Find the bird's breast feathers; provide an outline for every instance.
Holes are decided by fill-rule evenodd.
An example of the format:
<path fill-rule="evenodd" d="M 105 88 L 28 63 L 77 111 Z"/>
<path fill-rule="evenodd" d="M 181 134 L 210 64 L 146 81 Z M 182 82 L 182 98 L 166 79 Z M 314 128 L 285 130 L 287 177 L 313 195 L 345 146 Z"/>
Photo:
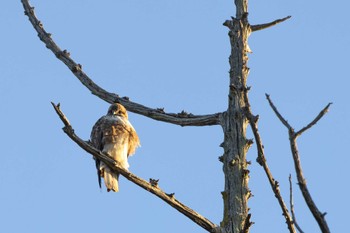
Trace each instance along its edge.
<path fill-rule="evenodd" d="M 116 143 L 112 143 L 106 144 L 104 145 L 103 152 L 107 154 L 112 158 L 118 162 L 123 168 L 128 169 L 129 165 L 127 160 L 128 156 L 127 151 L 128 153 L 128 142 L 126 141 L 125 143 L 117 141 Z"/>

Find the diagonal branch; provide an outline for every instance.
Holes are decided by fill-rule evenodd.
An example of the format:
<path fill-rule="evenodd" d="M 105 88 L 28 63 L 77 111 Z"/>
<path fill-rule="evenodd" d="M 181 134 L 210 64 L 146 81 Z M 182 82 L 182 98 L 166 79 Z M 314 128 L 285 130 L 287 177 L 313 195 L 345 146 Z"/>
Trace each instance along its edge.
<path fill-rule="evenodd" d="M 253 32 L 256 31 L 265 29 L 276 25 L 287 20 L 287 19 L 291 18 L 291 16 L 287 16 L 287 17 L 280 19 L 278 19 L 272 22 L 268 23 L 255 25 L 251 25 L 251 29 Z"/>
<path fill-rule="evenodd" d="M 138 177 L 126 170 L 119 166 L 117 162 L 100 151 L 91 146 L 91 145 L 78 137 L 75 133 L 67 118 L 60 109 L 60 105 L 55 105 L 53 102 L 52 105 L 57 113 L 64 124 L 63 131 L 76 143 L 83 149 L 87 152 L 96 157 L 105 163 L 110 169 L 123 175 L 127 179 L 132 182 L 149 192 L 155 195 L 180 212 L 203 228 L 209 232 L 214 232 L 218 227 L 218 226 L 185 205 L 180 202 L 174 197 L 174 193 L 168 194 L 161 190 L 157 185 L 157 181 L 151 180 L 151 183 L 148 182 Z"/>
<path fill-rule="evenodd" d="M 61 50 L 53 40 L 50 33 L 47 33 L 43 26 L 43 25 L 35 15 L 34 8 L 30 5 L 28 0 L 21 0 L 24 8 L 24 13 L 28 16 L 29 20 L 37 32 L 40 39 L 46 46 L 50 50 L 54 53 L 57 58 L 63 62 L 86 88 L 90 90 L 93 95 L 95 95 L 109 103 L 113 103 L 117 102 L 125 106 L 127 110 L 156 120 L 170 123 L 183 126 L 197 126 L 218 125 L 221 113 L 202 115 L 194 115 L 183 111 L 179 113 L 165 113 L 163 108 L 153 109 L 134 102 L 130 101 L 128 97 L 121 97 L 117 94 L 109 92 L 100 87 L 90 79 L 88 75 L 82 70 L 82 66 L 71 58 L 69 52 L 66 50 Z"/>
<path fill-rule="evenodd" d="M 301 165 L 299 153 L 297 147 L 297 143 L 296 141 L 297 137 L 317 123 L 318 120 L 322 118 L 322 117 L 328 110 L 330 104 L 327 105 L 314 120 L 305 127 L 296 133 L 292 127 L 288 123 L 288 125 L 285 124 L 286 120 L 281 116 L 269 97 L 268 98 L 269 102 L 274 111 L 283 124 L 288 128 L 290 144 L 294 163 L 295 168 L 299 186 L 305 201 L 309 209 L 313 215 L 323 233 L 329 233 L 330 231 L 327 223 L 324 217 L 325 217 L 326 213 L 320 212 L 312 198 L 307 186 L 306 182 Z M 284 122 L 281 120 L 283 118 Z"/>
<path fill-rule="evenodd" d="M 313 126 L 328 112 L 329 108 L 332 103 L 328 103 L 326 107 L 318 114 L 314 120 L 310 122 L 307 126 L 303 127 L 302 129 L 295 133 L 295 137 L 298 137 L 299 136 L 304 132 L 309 129 Z"/>
<path fill-rule="evenodd" d="M 270 98 L 270 95 L 269 94 L 265 94 L 266 97 L 271 107 L 276 115 L 283 124 L 290 130 L 292 129 L 292 128 L 288 122 L 288 121 L 283 118 L 283 117 L 279 112 L 273 103 Z"/>
<path fill-rule="evenodd" d="M 293 222 L 295 225 L 295 226 L 300 233 L 304 233 L 303 231 L 298 224 L 296 220 L 294 209 L 293 197 L 293 193 L 292 178 L 291 173 L 289 176 L 290 192 L 290 210 L 292 215 L 293 221 Z"/>
<path fill-rule="evenodd" d="M 290 215 L 287 207 L 284 201 L 280 192 L 279 185 L 278 181 L 274 179 L 270 170 L 268 166 L 264 152 L 264 147 L 259 133 L 257 124 L 258 120 L 258 116 L 253 116 L 248 97 L 248 87 L 244 93 L 244 99 L 246 107 L 245 110 L 245 115 L 247 118 L 249 122 L 255 138 L 257 147 L 258 154 L 257 161 L 263 168 L 266 174 L 269 181 L 271 187 L 275 195 L 282 210 L 283 214 L 284 218 L 285 217 L 288 228 L 291 233 L 296 233 L 296 232 L 293 221 Z"/>

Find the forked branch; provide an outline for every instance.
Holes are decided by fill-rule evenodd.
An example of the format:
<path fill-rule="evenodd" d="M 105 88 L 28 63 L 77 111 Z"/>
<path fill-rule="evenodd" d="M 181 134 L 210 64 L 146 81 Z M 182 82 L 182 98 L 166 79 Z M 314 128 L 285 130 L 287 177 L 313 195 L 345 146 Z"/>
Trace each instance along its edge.
<path fill-rule="evenodd" d="M 35 15 L 34 8 L 30 5 L 28 0 L 21 0 L 24 8 L 24 13 L 28 16 L 29 20 L 37 32 L 40 39 L 46 46 L 50 50 L 54 53 L 56 57 L 64 63 L 85 87 L 89 89 L 93 95 L 95 95 L 109 103 L 113 103 L 117 102 L 125 106 L 127 110 L 156 120 L 170 123 L 183 126 L 195 126 L 218 125 L 220 120 L 221 113 L 202 115 L 195 115 L 183 111 L 179 113 L 168 113 L 164 112 L 164 108 L 157 108 L 155 109 L 144 106 L 135 102 L 130 101 L 128 97 L 121 97 L 117 94 L 108 92 L 93 82 L 83 70 L 81 65 L 70 58 L 70 53 L 66 50 L 61 50 L 53 40 L 50 33 L 47 33 L 43 26 L 43 25 Z"/>
<path fill-rule="evenodd" d="M 330 103 L 317 115 L 315 119 L 306 126 L 300 130 L 296 132 L 294 130 L 280 113 L 270 98 L 270 96 L 266 94 L 267 99 L 271 107 L 275 113 L 282 123 L 286 126 L 288 130 L 291 149 L 295 168 L 299 186 L 305 201 L 309 209 L 313 215 L 323 233 L 329 233 L 330 231 L 327 223 L 324 217 L 325 217 L 326 213 L 320 212 L 312 198 L 307 186 L 306 182 L 301 165 L 299 153 L 297 148 L 297 144 L 296 140 L 298 136 L 299 136 L 304 132 L 309 129 L 314 125 L 327 113 L 331 103 Z"/>
<path fill-rule="evenodd" d="M 254 116 L 251 109 L 248 96 L 248 92 L 249 88 L 246 88 L 246 90 L 244 93 L 244 99 L 246 107 L 245 110 L 245 116 L 246 116 L 248 120 L 255 138 L 258 152 L 257 161 L 263 168 L 266 174 L 271 187 L 275 195 L 282 210 L 283 216 L 285 217 L 288 228 L 291 233 L 295 233 L 296 232 L 293 221 L 290 215 L 287 207 L 284 201 L 280 192 L 279 185 L 278 181 L 274 179 L 272 174 L 268 166 L 264 152 L 264 147 L 259 133 L 257 124 L 258 120 L 258 116 Z"/>
<path fill-rule="evenodd" d="M 117 162 L 100 151 L 91 146 L 91 145 L 78 137 L 75 133 L 67 118 L 64 114 L 60 109 L 60 105 L 55 105 L 53 102 L 52 105 L 62 121 L 65 125 L 63 131 L 76 143 L 83 149 L 87 152 L 96 157 L 102 161 L 112 170 L 121 174 L 127 179 L 137 185 L 149 192 L 155 195 L 180 212 L 197 224 L 209 232 L 214 232 L 219 227 L 213 223 L 209 220 L 199 214 L 195 211 L 183 204 L 175 198 L 174 193 L 168 194 L 161 190 L 158 186 L 158 181 L 153 180 L 152 179 L 150 183 L 140 178 L 128 171 L 119 166 Z"/>

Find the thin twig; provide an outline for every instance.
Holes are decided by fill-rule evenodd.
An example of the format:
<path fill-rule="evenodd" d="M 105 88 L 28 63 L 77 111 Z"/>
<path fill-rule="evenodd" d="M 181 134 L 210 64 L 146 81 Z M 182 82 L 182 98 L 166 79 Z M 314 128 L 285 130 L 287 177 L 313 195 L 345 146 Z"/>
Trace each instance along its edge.
<path fill-rule="evenodd" d="M 328 103 L 324 109 L 318 114 L 314 120 L 310 122 L 307 126 L 303 127 L 302 129 L 295 133 L 295 137 L 298 137 L 299 136 L 304 132 L 309 129 L 313 126 L 328 112 L 329 108 L 332 103 Z"/>
<path fill-rule="evenodd" d="M 308 129 L 309 129 L 314 125 L 323 117 L 328 110 L 330 104 L 327 105 L 314 120 L 305 127 L 296 133 L 292 127 L 288 123 L 286 124 L 287 121 L 281 115 L 267 94 L 268 100 L 272 109 L 283 124 L 287 127 L 289 135 L 289 139 L 293 158 L 295 168 L 299 186 L 305 201 L 309 209 L 313 215 L 323 233 L 329 233 L 330 231 L 327 223 L 325 219 L 325 213 L 320 212 L 312 198 L 307 186 L 306 182 L 301 165 L 299 153 L 297 148 L 297 144 L 296 140 L 298 136 L 299 136 Z"/>
<path fill-rule="evenodd" d="M 274 179 L 272 174 L 268 166 L 264 152 L 264 147 L 259 133 L 257 124 L 258 118 L 258 116 L 253 116 L 248 97 L 248 93 L 246 90 L 244 93 L 244 99 L 246 107 L 245 111 L 245 115 L 247 118 L 249 122 L 255 138 L 257 147 L 258 154 L 257 161 L 263 168 L 266 174 L 269 181 L 271 187 L 275 195 L 282 210 L 283 214 L 284 218 L 285 217 L 288 228 L 291 233 L 296 233 L 296 232 L 293 221 L 290 215 L 287 207 L 284 201 L 280 192 L 278 181 Z"/>
<path fill-rule="evenodd" d="M 47 33 L 43 26 L 42 22 L 35 16 L 34 9 L 30 4 L 28 0 L 21 0 L 24 8 L 25 12 L 34 28 L 37 32 L 40 39 L 46 46 L 50 50 L 55 54 L 55 56 L 65 64 L 85 87 L 89 89 L 93 95 L 95 95 L 109 103 L 113 103 L 117 102 L 125 106 L 127 110 L 156 120 L 170 123 L 182 126 L 197 126 L 218 125 L 221 113 L 210 114 L 206 115 L 194 115 L 190 113 L 183 112 L 177 113 L 165 113 L 163 108 L 157 108 L 155 109 L 144 106 L 135 102 L 130 101 L 128 97 L 121 97 L 117 94 L 108 92 L 93 82 L 83 70 L 81 65 L 77 63 L 70 57 L 70 53 L 65 50 L 62 51 L 59 47 L 53 40 L 50 33 Z"/>
<path fill-rule="evenodd" d="M 292 129 L 292 128 L 286 119 L 284 119 L 282 115 L 279 112 L 273 103 L 270 98 L 270 95 L 269 94 L 265 94 L 266 97 L 271 107 L 279 119 L 288 129 Z"/>
<path fill-rule="evenodd" d="M 168 194 L 161 190 L 158 185 L 156 186 L 136 176 L 118 165 L 118 162 L 109 157 L 100 151 L 96 149 L 86 142 L 78 137 L 75 133 L 67 118 L 64 114 L 60 109 L 59 105 L 52 104 L 52 105 L 62 121 L 65 126 L 63 129 L 66 134 L 83 149 L 87 152 L 96 157 L 105 163 L 111 170 L 119 173 L 127 179 L 137 185 L 149 192 L 155 195 L 180 212 L 203 228 L 209 232 L 215 232 L 213 231 L 219 227 L 213 223 L 209 220 L 199 214 L 195 211 L 183 204 L 174 197 L 174 194 Z"/>
<path fill-rule="evenodd" d="M 290 192 L 290 209 L 295 226 L 300 233 L 304 233 L 303 231 L 298 224 L 296 220 L 294 209 L 293 197 L 293 193 L 292 180 L 291 173 L 289 176 Z"/>
<path fill-rule="evenodd" d="M 255 25 L 251 25 L 251 29 L 253 32 L 256 31 L 268 28 L 276 25 L 280 23 L 285 21 L 286 20 L 291 18 L 291 16 L 287 16 L 287 17 L 280 19 L 278 19 L 272 22 L 268 23 Z"/>

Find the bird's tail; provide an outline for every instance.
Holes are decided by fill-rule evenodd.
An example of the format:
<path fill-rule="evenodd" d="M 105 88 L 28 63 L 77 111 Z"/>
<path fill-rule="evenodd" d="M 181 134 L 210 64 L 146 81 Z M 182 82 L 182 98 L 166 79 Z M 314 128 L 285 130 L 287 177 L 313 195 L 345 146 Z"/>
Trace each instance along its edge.
<path fill-rule="evenodd" d="M 107 166 L 101 161 L 100 162 L 100 171 L 101 177 L 105 178 L 104 179 L 104 182 L 108 192 L 112 190 L 112 191 L 117 192 L 119 191 L 118 178 L 119 180 L 119 173 L 116 173 L 110 170 L 111 169 Z"/>
<path fill-rule="evenodd" d="M 101 161 L 98 159 L 94 157 L 95 161 L 96 168 L 97 170 L 97 174 L 99 187 L 100 189 L 102 188 L 101 185 L 102 181 L 101 183 L 101 176 L 100 165 Z"/>

